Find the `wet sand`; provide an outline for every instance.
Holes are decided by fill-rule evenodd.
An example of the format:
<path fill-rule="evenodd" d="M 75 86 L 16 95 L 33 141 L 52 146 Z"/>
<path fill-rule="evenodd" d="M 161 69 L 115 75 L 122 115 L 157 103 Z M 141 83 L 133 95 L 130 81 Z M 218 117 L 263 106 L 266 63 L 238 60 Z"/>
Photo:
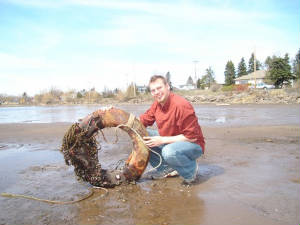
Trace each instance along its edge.
<path fill-rule="evenodd" d="M 199 168 L 199 183 L 191 187 L 181 186 L 181 177 L 156 180 L 150 180 L 144 177 L 135 185 L 120 186 L 109 190 L 109 194 L 105 197 L 103 190 L 96 190 L 94 195 L 90 198 L 81 202 L 70 205 L 55 205 L 24 199 L 0 198 L 0 224 L 37 224 L 137 224 L 183 224 L 226 225 L 239 224 L 260 225 L 283 224 L 288 225 L 299 224 L 300 181 L 299 168 L 299 149 L 300 129 L 298 125 L 280 125 L 276 126 L 211 127 L 202 127 L 206 139 L 207 147 L 205 156 L 198 160 Z M 89 185 L 76 180 L 72 167 L 65 166 L 62 154 L 58 151 L 64 133 L 71 124 L 65 123 L 35 124 L 17 124 L 0 124 L 0 192 L 5 192 L 28 195 L 53 200 L 72 200 L 88 193 Z M 98 156 L 104 168 L 114 168 L 120 159 L 126 159 L 131 150 L 131 143 L 126 134 L 120 131 L 118 144 L 103 143 L 101 136 L 102 149 Z M 114 131 L 105 129 L 105 133 L 110 142 L 114 141 Z"/>

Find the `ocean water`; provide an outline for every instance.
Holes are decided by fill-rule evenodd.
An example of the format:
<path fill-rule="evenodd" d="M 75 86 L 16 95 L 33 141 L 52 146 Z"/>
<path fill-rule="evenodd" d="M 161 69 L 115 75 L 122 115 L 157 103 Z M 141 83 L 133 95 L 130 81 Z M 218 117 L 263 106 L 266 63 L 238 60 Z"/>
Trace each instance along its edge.
<path fill-rule="evenodd" d="M 200 125 L 205 126 L 237 126 L 260 125 L 300 125 L 300 109 L 299 105 L 257 105 L 253 104 L 249 105 L 211 105 L 205 104 L 203 105 L 194 105 L 194 108 L 199 121 Z M 0 107 L 0 123 L 45 123 L 68 122 L 72 123 L 75 122 L 96 110 L 102 107 L 106 107 L 103 105 L 77 105 L 75 106 L 37 106 L 15 107 Z M 151 105 L 141 105 L 134 104 L 130 105 L 118 105 L 114 106 L 136 115 L 137 117 L 148 109 Z"/>

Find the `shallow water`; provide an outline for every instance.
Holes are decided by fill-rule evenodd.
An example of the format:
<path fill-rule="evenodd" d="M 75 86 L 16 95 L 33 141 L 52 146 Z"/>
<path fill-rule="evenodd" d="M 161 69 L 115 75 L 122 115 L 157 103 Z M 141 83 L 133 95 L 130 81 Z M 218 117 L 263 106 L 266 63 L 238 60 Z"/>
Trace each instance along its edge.
<path fill-rule="evenodd" d="M 143 177 L 135 185 L 119 186 L 113 189 L 109 189 L 109 194 L 105 197 L 103 190 L 96 190 L 94 195 L 85 201 L 70 205 L 54 205 L 23 199 L 0 198 L 0 224 L 50 224 L 81 225 L 116 224 L 189 224 L 216 225 L 242 224 L 246 225 L 261 224 L 269 225 L 290 224 L 297 220 L 299 205 L 298 182 L 286 180 L 292 178 L 298 178 L 299 152 L 299 136 L 294 136 L 293 127 L 284 128 L 286 137 L 270 136 L 266 137 L 270 130 L 262 131 L 258 134 L 246 128 L 237 128 L 240 132 L 234 134 L 234 128 L 210 128 L 211 133 L 206 133 L 208 148 L 206 157 L 199 160 L 199 168 L 198 175 L 200 183 L 196 186 L 188 187 L 181 185 L 181 177 L 158 180 L 153 180 Z M 61 138 L 59 134 L 53 143 L 52 129 L 60 134 L 59 124 L 26 124 L 20 127 L 29 129 L 19 129 L 5 124 L 1 127 L 9 127 L 10 132 L 19 136 L 23 135 L 23 139 L 9 143 L 0 140 L 0 192 L 6 192 L 33 196 L 44 199 L 63 201 L 75 200 L 87 194 L 90 187 L 87 183 L 77 181 L 72 166 L 68 167 L 64 163 L 63 155 L 54 148 L 59 148 Z M 120 159 L 126 159 L 131 152 L 131 144 L 128 135 L 124 132 L 120 132 L 118 144 L 102 143 L 99 159 L 104 169 L 113 168 Z M 115 138 L 113 130 L 104 130 L 108 141 L 113 142 Z M 40 134 L 38 139 L 33 135 L 43 127 L 50 127 Z M 243 131 L 246 135 L 239 136 Z"/>
<path fill-rule="evenodd" d="M 300 119 L 299 115 L 300 111 L 299 105 L 220 105 L 194 105 L 195 111 L 198 117 L 200 125 L 205 126 L 237 126 L 260 125 L 300 125 Z M 74 122 L 92 112 L 104 106 L 102 105 L 96 105 L 88 106 L 42 106 L 20 107 L 0 107 L 0 123 L 43 123 L 66 122 Z M 134 114 L 134 115 L 138 116 L 147 110 L 150 105 L 115 105 L 117 107 Z"/>
<path fill-rule="evenodd" d="M 86 224 L 198 224 L 206 225 L 231 224 L 264 224 L 268 225 L 293 224 L 299 220 L 299 131 L 297 127 L 292 126 L 276 130 L 265 129 L 263 125 L 299 125 L 299 105 L 231 105 L 227 106 L 205 105 L 195 105 L 195 110 L 203 129 L 207 144 L 206 156 L 198 161 L 200 184 L 190 187 L 182 186 L 180 177 L 160 180 L 151 180 L 143 177 L 134 185 L 120 186 L 109 190 L 108 196 L 103 196 L 103 190 L 98 190 L 90 199 L 71 205 L 52 205 L 24 199 L 0 198 L 0 224 L 63 224 L 67 225 Z M 39 198 L 64 201 L 77 199 L 88 193 L 89 185 L 77 180 L 72 167 L 65 166 L 63 155 L 58 151 L 63 135 L 69 124 L 53 122 L 73 122 L 102 107 L 98 106 L 73 106 L 0 108 L 0 191 L 34 196 Z M 114 130 L 103 130 L 109 143 L 105 143 L 100 135 L 101 148 L 99 160 L 104 169 L 113 169 L 120 160 L 126 160 L 131 151 L 132 145 L 130 139 L 126 133 L 119 131 L 119 142 L 114 144 Z M 138 116 L 147 109 L 150 105 L 120 105 L 119 107 Z M 240 132 L 233 132 L 236 128 Z M 242 126 L 237 128 L 229 127 Z"/>

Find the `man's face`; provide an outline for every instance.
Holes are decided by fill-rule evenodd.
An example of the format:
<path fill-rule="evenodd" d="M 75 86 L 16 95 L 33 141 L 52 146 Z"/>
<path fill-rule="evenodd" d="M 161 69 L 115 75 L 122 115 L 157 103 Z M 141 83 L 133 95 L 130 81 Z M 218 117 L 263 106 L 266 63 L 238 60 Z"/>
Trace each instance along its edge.
<path fill-rule="evenodd" d="M 158 79 L 149 84 L 151 94 L 156 101 L 161 104 L 164 104 L 166 101 L 168 97 L 170 92 L 170 88 L 168 84 L 164 84 L 164 83 L 162 79 Z"/>

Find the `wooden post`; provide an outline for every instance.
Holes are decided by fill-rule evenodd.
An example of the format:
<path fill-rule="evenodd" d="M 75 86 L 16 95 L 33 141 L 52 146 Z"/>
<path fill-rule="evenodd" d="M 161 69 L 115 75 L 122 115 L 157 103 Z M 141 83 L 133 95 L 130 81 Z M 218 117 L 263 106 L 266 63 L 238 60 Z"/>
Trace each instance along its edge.
<path fill-rule="evenodd" d="M 196 66 L 199 61 L 195 60 L 193 61 L 194 65 L 194 74 L 195 72 L 194 76 L 195 82 L 194 80 L 195 84 L 195 88 L 197 88 L 197 81 L 198 79 L 197 74 L 197 70 Z"/>
<path fill-rule="evenodd" d="M 255 90 L 256 88 L 256 51 L 254 47 L 254 72 L 255 86 Z"/>

